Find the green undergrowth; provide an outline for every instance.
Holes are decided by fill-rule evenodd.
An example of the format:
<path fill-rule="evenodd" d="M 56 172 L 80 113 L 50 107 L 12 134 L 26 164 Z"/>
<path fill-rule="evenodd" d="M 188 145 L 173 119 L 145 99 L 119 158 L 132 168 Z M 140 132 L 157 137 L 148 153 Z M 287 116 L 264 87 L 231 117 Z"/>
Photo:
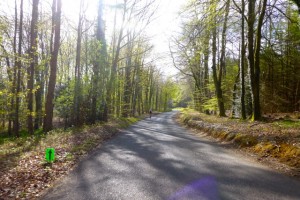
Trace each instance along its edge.
<path fill-rule="evenodd" d="M 277 159 L 281 162 L 296 168 L 300 168 L 300 151 L 299 142 L 300 133 L 292 135 L 287 133 L 297 130 L 300 126 L 300 122 L 287 120 L 276 121 L 268 124 L 263 122 L 261 123 L 227 118 L 223 118 L 211 115 L 207 115 L 190 109 L 181 109 L 179 118 L 181 122 L 192 128 L 200 130 L 213 137 L 218 139 L 218 140 L 231 142 L 239 148 L 243 148 L 248 147 L 246 148 L 262 157 L 272 157 Z M 259 123 L 259 127 L 255 126 Z"/>
<path fill-rule="evenodd" d="M 281 120 L 283 121 L 273 122 L 274 127 L 275 126 L 276 126 L 284 128 L 299 128 L 300 130 L 300 121 L 286 120 Z"/>

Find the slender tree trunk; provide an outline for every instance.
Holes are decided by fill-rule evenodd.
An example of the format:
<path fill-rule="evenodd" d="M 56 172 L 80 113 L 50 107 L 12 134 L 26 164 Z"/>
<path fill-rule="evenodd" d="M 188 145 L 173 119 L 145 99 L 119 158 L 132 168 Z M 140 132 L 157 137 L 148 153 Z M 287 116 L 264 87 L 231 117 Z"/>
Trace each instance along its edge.
<path fill-rule="evenodd" d="M 74 111 L 73 118 L 73 122 L 77 125 L 81 124 L 82 123 L 80 119 L 80 108 L 79 110 L 81 103 L 81 45 L 82 35 L 83 17 L 82 10 L 83 4 L 83 0 L 81 0 L 80 5 L 79 19 L 78 23 L 77 36 L 76 56 L 75 69 L 75 79 L 74 98 L 74 103 L 73 113 Z"/>
<path fill-rule="evenodd" d="M 53 122 L 52 124 L 53 118 L 53 114 L 54 102 L 53 104 L 55 86 L 56 82 L 56 77 L 57 63 L 58 53 L 60 45 L 60 37 L 61 17 L 61 0 L 53 0 L 53 4 L 55 12 L 53 13 L 54 17 L 53 25 L 54 27 L 54 45 L 52 49 L 50 63 L 50 75 L 49 79 L 47 96 L 46 100 L 45 109 L 45 114 L 43 128 L 45 132 L 47 132 L 53 129 Z"/>
<path fill-rule="evenodd" d="M 155 99 L 155 110 L 158 111 L 159 111 L 159 88 L 157 83 L 155 94 L 156 98 Z"/>
<path fill-rule="evenodd" d="M 35 99 L 35 105 L 36 115 L 34 123 L 34 128 L 35 130 L 39 129 L 40 126 L 42 121 L 42 100 L 43 92 L 42 88 L 38 88 L 36 92 Z M 42 80 L 40 72 L 37 71 L 36 76 L 36 82 L 38 86 L 42 87 Z"/>
<path fill-rule="evenodd" d="M 114 86 L 116 81 L 117 71 L 118 64 L 121 47 L 121 43 L 123 39 L 123 35 L 124 27 L 126 16 L 127 7 L 126 2 L 124 5 L 123 12 L 121 28 L 118 37 L 116 47 L 114 47 L 115 51 L 114 50 L 114 55 L 110 72 L 110 76 L 107 88 L 107 96 L 106 101 L 108 105 L 108 111 L 109 113 L 112 112 L 112 108 L 114 107 L 112 104 L 112 94 L 114 94 L 115 87 Z M 115 22 L 116 24 L 116 21 Z"/>
<path fill-rule="evenodd" d="M 122 108 L 123 106 L 122 112 L 122 116 L 124 117 L 128 117 L 130 113 L 130 94 L 132 93 L 131 86 L 132 86 L 131 79 L 131 70 L 133 49 L 133 45 L 131 40 L 130 33 L 128 33 L 128 41 L 129 45 L 128 46 L 126 64 L 125 71 L 125 75 L 123 97 L 123 101 Z"/>
<path fill-rule="evenodd" d="M 91 123 L 95 123 L 97 116 L 97 103 L 99 96 L 100 89 L 99 86 L 99 82 L 100 68 L 104 69 L 106 64 L 106 49 L 105 30 L 103 18 L 103 0 L 99 0 L 98 11 L 97 27 L 96 32 L 96 37 L 100 48 L 99 48 L 97 53 L 97 57 L 94 63 L 93 72 L 93 88 L 92 93 L 93 91 L 92 98 L 91 119 Z M 105 103 L 110 101 L 105 101 L 104 103 L 103 120 L 106 121 L 108 120 L 107 107 L 107 103 Z M 109 93 L 108 90 L 107 93 Z M 104 71 L 103 69 L 102 72 Z"/>
<path fill-rule="evenodd" d="M 240 76 L 240 70 L 237 74 L 237 75 L 235 79 L 234 88 L 233 86 L 232 102 L 232 111 L 231 118 L 236 118 L 237 116 L 236 109 L 237 111 L 236 107 L 237 109 L 237 99 L 238 87 Z"/>
<path fill-rule="evenodd" d="M 249 56 L 248 56 L 250 72 L 251 87 L 253 99 L 253 114 L 252 119 L 255 120 L 259 120 L 261 119 L 260 96 L 260 56 L 261 40 L 262 34 L 261 36 L 261 31 L 265 14 L 266 8 L 267 0 L 261 0 L 263 1 L 261 10 L 259 16 L 257 27 L 255 40 L 254 41 L 254 36 L 255 14 L 255 0 L 249 0 L 248 3 L 248 50 Z"/>
<path fill-rule="evenodd" d="M 34 85 L 35 69 L 38 63 L 37 47 L 38 35 L 38 24 L 37 26 L 38 18 L 38 8 L 39 0 L 33 0 L 32 5 L 32 11 L 31 32 L 31 42 L 29 55 L 30 59 L 30 67 L 28 71 L 28 73 L 29 77 L 27 86 L 28 88 L 28 97 L 27 95 L 28 101 L 28 113 L 29 111 L 28 120 L 28 132 L 32 134 L 33 134 L 34 130 L 33 121 L 33 91 Z"/>
<path fill-rule="evenodd" d="M 260 96 L 260 59 L 261 43 L 261 39 L 262 35 L 261 33 L 263 24 L 264 16 L 265 16 L 267 0 L 263 0 L 263 3 L 261 11 L 258 22 L 256 34 L 255 54 L 255 60 L 254 79 L 256 84 L 253 84 L 254 87 L 252 88 L 253 92 L 253 107 L 254 105 L 253 111 L 254 109 L 253 115 L 253 119 L 255 120 L 259 120 L 261 119 L 261 115 Z"/>
<path fill-rule="evenodd" d="M 37 88 L 35 96 L 36 116 L 35 118 L 34 127 L 35 130 L 39 129 L 43 122 L 43 111 L 42 111 L 44 95 L 45 83 L 45 71 L 49 70 L 48 69 L 48 62 L 46 62 L 44 66 L 46 67 L 44 68 L 46 69 L 42 70 L 37 67 L 35 70 L 36 70 L 35 74 L 36 78 L 36 82 Z M 46 55 L 47 50 L 46 52 L 44 41 L 44 35 L 46 35 L 42 28 L 40 35 L 40 44 L 42 61 L 45 61 L 47 56 Z"/>
<path fill-rule="evenodd" d="M 15 0 L 15 16 L 14 31 L 13 44 L 14 62 L 13 72 L 12 83 L 12 93 L 13 95 L 11 99 L 10 114 L 9 119 L 8 130 L 8 134 L 11 135 L 12 135 L 13 129 L 13 124 L 15 120 L 14 119 L 15 115 L 14 114 L 15 102 L 14 97 L 15 99 L 16 87 L 17 71 L 16 67 L 17 59 L 17 42 L 16 44 L 17 38 L 18 18 L 17 5 L 17 1 Z"/>
<path fill-rule="evenodd" d="M 219 111 L 220 111 L 219 116 L 226 116 L 225 111 L 224 101 L 222 87 L 222 81 L 223 75 L 226 71 L 225 52 L 226 54 L 226 40 L 227 26 L 228 16 L 229 12 L 230 0 L 227 0 L 225 8 L 225 14 L 223 27 L 222 32 L 221 50 L 220 63 L 218 79 L 217 95 L 218 99 Z"/>
<path fill-rule="evenodd" d="M 20 100 L 21 82 L 21 72 L 22 64 L 21 60 L 22 52 L 23 26 L 23 0 L 21 0 L 20 7 L 20 15 L 19 32 L 18 51 L 18 56 L 16 64 L 17 68 L 16 91 L 15 98 L 16 96 L 15 114 L 14 125 L 13 130 L 14 128 L 14 133 L 18 138 L 19 134 L 19 126 L 20 128 L 19 119 Z"/>
<path fill-rule="evenodd" d="M 139 83 L 138 79 L 137 81 L 138 73 L 137 75 L 139 64 L 140 66 L 140 59 L 137 57 L 135 60 L 134 64 L 134 68 L 132 78 L 132 92 L 131 96 L 132 102 L 131 115 L 134 116 L 135 116 L 137 109 L 136 110 L 137 105 L 138 91 L 138 87 L 137 87 Z"/>
<path fill-rule="evenodd" d="M 217 47 L 217 31 L 216 22 L 215 15 L 213 20 L 215 23 L 213 23 L 212 36 L 213 36 L 212 43 L 212 66 L 214 83 L 217 97 L 218 101 L 219 112 L 219 116 L 226 116 L 225 111 L 223 96 L 223 92 L 221 86 L 222 76 L 222 72 L 223 66 L 221 66 L 219 68 L 219 74 L 217 74 L 217 65 L 216 61 Z M 221 65 L 223 64 L 224 65 L 223 61 L 221 61 Z M 222 48 L 222 52 L 224 50 L 226 50 Z M 224 32 L 224 28 L 223 26 L 223 30 Z M 214 5 L 213 5 L 214 7 L 216 6 Z M 224 39 L 223 37 L 221 38 Z M 223 36 L 223 34 L 221 35 Z M 222 59 L 224 59 L 223 57 Z"/>
<path fill-rule="evenodd" d="M 245 98 L 245 57 L 246 53 L 245 40 L 245 16 L 244 18 L 245 10 L 245 4 L 244 0 L 242 0 L 242 15 L 241 34 L 241 58 L 240 63 L 241 81 L 241 115 L 242 119 L 246 119 L 246 115 Z"/>
<path fill-rule="evenodd" d="M 210 35 L 209 30 L 207 30 L 205 35 L 204 48 L 204 86 L 205 100 L 209 99 L 210 98 L 210 94 L 208 86 L 209 86 L 209 43 Z M 209 114 L 209 110 L 207 108 L 205 111 L 206 114 Z"/>
<path fill-rule="evenodd" d="M 253 87 L 255 87 L 254 72 L 254 33 L 255 15 L 255 1 L 249 0 L 248 1 L 248 35 L 247 33 L 248 41 L 248 62 L 250 77 L 251 90 L 253 94 Z"/>
<path fill-rule="evenodd" d="M 123 95 L 122 97 L 121 93 L 122 95 L 121 91 L 122 87 L 121 89 L 121 77 L 125 76 L 123 75 L 124 73 L 122 69 L 121 72 L 117 73 L 117 78 L 116 76 L 117 83 L 115 87 L 116 87 L 116 90 L 114 95 L 115 101 L 115 113 L 116 117 L 120 117 L 121 115 L 121 107 Z"/>
<path fill-rule="evenodd" d="M 153 110 L 153 104 L 154 88 L 154 69 L 152 66 L 150 69 L 150 73 L 149 82 L 150 80 L 149 87 L 150 85 L 149 92 L 149 109 Z"/>
<path fill-rule="evenodd" d="M 218 77 L 220 82 L 221 82 L 223 75 L 226 70 L 226 60 L 225 56 L 226 50 L 226 40 L 227 28 L 228 16 L 229 12 L 230 0 L 227 0 L 225 8 L 225 13 L 223 27 L 222 32 L 221 49 L 220 64 L 219 75 Z"/>
<path fill-rule="evenodd" d="M 4 55 L 6 63 L 7 69 L 6 67 L 7 76 L 8 74 L 8 79 L 9 83 L 12 83 L 13 79 L 13 75 L 11 69 L 12 71 L 9 55 L 5 48 L 3 44 L 0 44 L 0 45 L 3 50 Z M 7 113 L 8 114 L 3 113 L 2 124 L 2 128 L 4 131 L 6 123 L 7 116 L 10 124 L 11 122 L 11 108 L 8 104 L 9 98 L 4 98 L 8 100 L 5 104 L 4 102 L 2 106 L 8 108 Z M 9 132 L 9 137 L 11 134 L 11 132 Z M 3 78 L 2 76 L 1 79 Z"/>

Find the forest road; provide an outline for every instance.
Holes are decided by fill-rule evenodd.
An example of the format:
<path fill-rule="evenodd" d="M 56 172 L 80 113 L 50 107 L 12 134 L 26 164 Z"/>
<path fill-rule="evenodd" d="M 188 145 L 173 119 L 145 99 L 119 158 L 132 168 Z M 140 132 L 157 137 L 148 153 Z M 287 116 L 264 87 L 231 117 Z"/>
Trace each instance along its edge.
<path fill-rule="evenodd" d="M 194 136 L 186 129 L 177 125 L 173 118 L 176 112 L 175 111 L 157 115 L 138 122 L 122 132 L 116 137 L 106 142 L 97 150 L 87 157 L 57 186 L 51 189 L 42 199 L 52 199 L 89 200 L 93 199 L 122 200 L 177 200 L 181 199 L 214 200 L 224 199 L 237 200 L 253 199 L 275 200 L 300 199 L 300 181 L 275 172 L 230 150 L 223 148 L 214 142 Z"/>

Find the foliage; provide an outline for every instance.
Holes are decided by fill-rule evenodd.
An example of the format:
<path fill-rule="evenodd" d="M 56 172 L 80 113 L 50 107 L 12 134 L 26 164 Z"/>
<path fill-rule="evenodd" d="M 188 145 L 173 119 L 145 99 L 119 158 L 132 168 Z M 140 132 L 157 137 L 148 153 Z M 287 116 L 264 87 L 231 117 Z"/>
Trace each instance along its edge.
<path fill-rule="evenodd" d="M 217 98 L 215 97 L 213 98 L 211 98 L 204 103 L 203 108 L 204 110 L 208 110 L 213 111 L 216 113 L 217 109 L 218 109 L 218 105 Z"/>
<path fill-rule="evenodd" d="M 1 9 L 0 15 L 0 64 L 1 68 L 0 83 L 0 109 L 1 129 L 13 137 L 18 135 L 17 129 L 30 131 L 30 127 L 38 128 L 47 125 L 47 131 L 52 128 L 51 124 L 57 126 L 57 121 L 63 121 L 66 127 L 72 125 L 92 124 L 98 121 L 108 121 L 109 117 L 132 116 L 140 115 L 152 108 L 157 111 L 168 110 L 173 106 L 173 102 L 178 95 L 171 79 L 167 81 L 157 67 L 151 52 L 153 48 L 145 31 L 154 16 L 156 5 L 155 1 L 139 1 L 135 3 L 129 1 L 125 1 L 117 6 L 109 8 L 116 18 L 110 28 L 106 28 L 103 19 L 103 10 L 107 9 L 101 0 L 99 0 L 98 11 L 91 18 L 85 9 L 79 9 L 79 20 L 77 26 L 67 18 L 61 21 L 61 29 L 55 31 L 60 31 L 61 38 L 55 49 L 59 49 L 56 66 L 53 59 L 54 41 L 52 26 L 58 18 L 53 16 L 57 13 L 52 13 L 50 3 L 46 1 L 39 1 L 39 7 L 26 7 L 23 13 L 20 9 L 20 1 L 10 3 L 12 9 L 16 9 L 17 17 Z M 37 43 L 38 47 L 32 47 L 31 37 L 34 37 L 34 30 L 29 28 L 32 22 L 37 19 L 38 23 L 37 32 L 38 36 Z M 19 33 L 20 17 L 22 13 L 24 17 L 22 33 Z M 91 6 L 87 1 L 82 0 L 79 8 L 87 8 Z M 49 111 L 53 104 L 54 115 L 51 119 Z M 20 36 L 24 36 L 21 44 L 16 39 Z M 55 84 L 55 95 L 48 96 L 53 90 Z M 31 11 L 35 11 L 38 16 L 33 16 Z M 16 74 L 20 74 L 20 79 L 16 80 Z M 110 44 L 106 40 L 107 35 L 110 39 Z M 133 23 L 137 26 L 125 26 Z M 37 50 L 30 55 L 31 50 Z M 57 80 L 53 80 L 56 74 Z M 54 72 L 51 76 L 50 71 Z"/>
<path fill-rule="evenodd" d="M 72 82 L 67 83 L 64 85 L 59 86 L 56 90 L 55 106 L 58 118 L 59 117 L 65 119 L 71 117 L 72 113 L 71 109 L 73 106 L 73 95 L 74 81 L 70 81 Z"/>
<path fill-rule="evenodd" d="M 217 2 L 212 0 L 203 0 L 201 1 L 189 1 L 186 5 L 181 14 L 183 18 L 181 32 L 173 36 L 170 47 L 170 51 L 175 67 L 179 69 L 182 77 L 190 82 L 190 86 L 193 90 L 189 93 L 193 96 L 193 102 L 189 105 L 202 112 L 208 113 L 218 107 L 217 111 L 220 112 L 223 103 L 227 113 L 232 113 L 243 118 L 254 116 L 259 120 L 261 113 L 286 112 L 299 111 L 300 96 L 299 87 L 300 72 L 299 67 L 299 24 L 300 20 L 299 14 L 289 2 L 277 1 L 249 1 L 245 0 L 239 1 L 230 1 L 225 0 Z M 253 16 L 247 11 L 252 4 Z M 253 45 L 249 47 L 251 43 L 248 38 L 253 38 Z M 225 10 L 229 2 L 229 10 Z M 224 45 L 225 43 L 225 59 L 224 57 Z M 245 115 L 241 115 L 242 108 Z M 216 104 L 216 97 L 219 102 Z M 243 20 L 244 15 L 247 19 Z M 241 68 L 243 62 L 243 71 Z"/>

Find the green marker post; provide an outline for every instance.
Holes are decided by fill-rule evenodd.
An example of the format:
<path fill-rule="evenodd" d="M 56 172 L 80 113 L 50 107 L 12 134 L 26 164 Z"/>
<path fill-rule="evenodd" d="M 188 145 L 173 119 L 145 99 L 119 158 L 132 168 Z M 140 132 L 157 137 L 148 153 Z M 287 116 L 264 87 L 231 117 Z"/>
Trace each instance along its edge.
<path fill-rule="evenodd" d="M 48 163 L 49 162 L 53 162 L 55 159 L 55 152 L 54 148 L 47 148 L 45 153 L 45 157 Z"/>

